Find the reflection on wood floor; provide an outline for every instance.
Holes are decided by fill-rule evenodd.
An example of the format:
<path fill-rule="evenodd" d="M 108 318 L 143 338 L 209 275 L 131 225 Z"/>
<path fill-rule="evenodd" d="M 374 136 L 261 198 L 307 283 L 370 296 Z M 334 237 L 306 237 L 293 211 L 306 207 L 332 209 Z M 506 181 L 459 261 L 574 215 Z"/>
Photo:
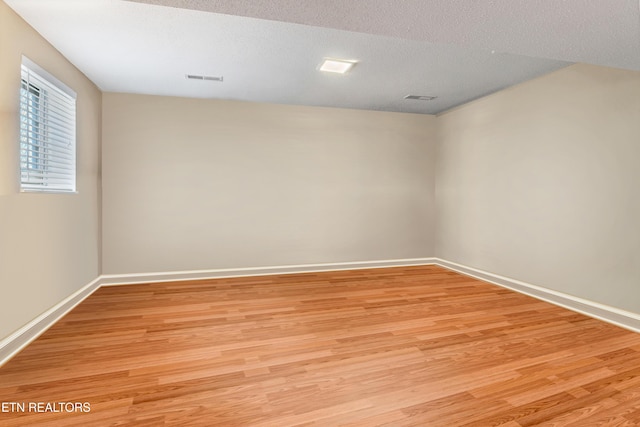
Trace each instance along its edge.
<path fill-rule="evenodd" d="M 110 426 L 292 426 L 297 425 L 352 426 L 640 426 L 640 335 L 436 266 L 420 266 L 103 287 L 0 369 L 0 402 L 89 402 L 90 412 L 0 412 L 1 426 Z"/>

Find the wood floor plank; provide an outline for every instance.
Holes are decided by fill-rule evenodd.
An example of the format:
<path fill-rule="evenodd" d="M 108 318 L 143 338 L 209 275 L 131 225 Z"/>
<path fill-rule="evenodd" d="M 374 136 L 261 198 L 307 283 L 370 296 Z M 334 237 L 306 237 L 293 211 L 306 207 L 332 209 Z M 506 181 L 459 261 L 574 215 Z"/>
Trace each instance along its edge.
<path fill-rule="evenodd" d="M 144 284 L 101 288 L 0 369 L 0 425 L 5 426 L 386 426 L 587 426 L 640 426 L 640 335 L 434 265 Z M 11 403 L 88 402 L 91 412 L 8 410 Z"/>

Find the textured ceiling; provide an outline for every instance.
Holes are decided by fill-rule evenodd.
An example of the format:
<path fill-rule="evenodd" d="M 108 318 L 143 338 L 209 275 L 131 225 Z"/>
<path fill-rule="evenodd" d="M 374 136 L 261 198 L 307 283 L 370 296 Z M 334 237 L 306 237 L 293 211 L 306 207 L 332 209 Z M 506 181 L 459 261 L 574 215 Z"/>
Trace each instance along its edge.
<path fill-rule="evenodd" d="M 153 1 L 178 7 L 169 7 L 117 0 L 4 0 L 104 91 L 245 100 L 250 101 L 423 113 L 436 113 L 487 94 L 568 65 L 560 59 L 639 69 L 640 17 L 637 1 L 602 1 L 608 8 L 586 7 L 595 1 L 557 0 L 501 0 L 478 2 L 468 0 L 372 1 L 352 0 L 348 2 L 324 1 Z M 357 66 L 345 76 L 322 73 L 316 70 L 324 56 L 359 60 Z M 537 4 L 546 14 L 536 14 L 528 5 L 521 9 L 508 8 L 498 14 L 491 12 L 496 5 L 513 4 Z M 184 74 L 224 75 L 224 82 L 187 81 Z M 439 96 L 436 100 L 427 102 L 402 100 L 408 94 Z M 577 18 L 567 15 L 578 2 L 584 6 Z M 597 45 L 573 44 L 577 38 L 597 41 Z M 615 4 L 628 13 L 616 21 Z M 556 58 L 544 59 L 512 54 L 516 52 Z M 610 14 L 594 18 L 595 9 L 604 9 Z M 521 29 L 522 16 L 517 9 L 529 15 Z M 603 40 L 599 38 L 607 25 L 610 32 Z M 549 11 L 564 10 L 557 16 Z M 494 6 L 480 8 L 477 3 Z"/>
<path fill-rule="evenodd" d="M 147 3 L 287 22 L 438 43 L 451 44 L 530 56 L 640 70 L 640 0 L 376 0 L 129 0 Z"/>

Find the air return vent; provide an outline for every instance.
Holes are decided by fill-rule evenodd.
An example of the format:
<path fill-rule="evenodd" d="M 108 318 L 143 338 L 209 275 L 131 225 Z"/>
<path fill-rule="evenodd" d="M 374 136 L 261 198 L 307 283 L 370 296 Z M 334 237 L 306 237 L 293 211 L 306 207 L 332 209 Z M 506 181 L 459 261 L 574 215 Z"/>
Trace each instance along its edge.
<path fill-rule="evenodd" d="M 187 73 L 186 78 L 190 80 L 212 81 L 222 82 L 223 80 L 223 76 L 210 76 L 198 75 L 188 74 Z"/>
<path fill-rule="evenodd" d="M 437 96 L 416 95 L 415 95 L 408 95 L 404 97 L 404 99 L 413 100 L 429 101 L 433 100 L 437 98 Z"/>

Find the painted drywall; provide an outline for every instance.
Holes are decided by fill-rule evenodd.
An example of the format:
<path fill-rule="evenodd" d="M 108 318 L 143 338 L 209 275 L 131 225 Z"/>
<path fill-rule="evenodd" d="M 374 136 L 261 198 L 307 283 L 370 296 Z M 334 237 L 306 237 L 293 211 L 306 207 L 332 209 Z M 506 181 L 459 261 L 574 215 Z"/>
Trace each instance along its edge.
<path fill-rule="evenodd" d="M 577 64 L 463 106 L 437 117 L 438 145 L 436 183 L 436 255 L 441 258 L 638 313 L 640 307 L 640 72 Z"/>
<path fill-rule="evenodd" d="M 75 68 L 68 61 L 10 9 L 4 2 L 0 2 L 0 340 L 69 296 L 99 275 L 99 153 L 101 110 L 101 94 L 97 87 Z M 19 192 L 19 162 L 18 158 L 20 65 L 23 53 L 28 57 L 77 92 L 77 194 L 39 194 Z"/>
<path fill-rule="evenodd" d="M 434 181 L 434 116 L 240 102 L 107 93 L 103 94 L 103 269 L 106 274 L 137 273 L 413 258 L 429 256 L 433 253 Z"/>

